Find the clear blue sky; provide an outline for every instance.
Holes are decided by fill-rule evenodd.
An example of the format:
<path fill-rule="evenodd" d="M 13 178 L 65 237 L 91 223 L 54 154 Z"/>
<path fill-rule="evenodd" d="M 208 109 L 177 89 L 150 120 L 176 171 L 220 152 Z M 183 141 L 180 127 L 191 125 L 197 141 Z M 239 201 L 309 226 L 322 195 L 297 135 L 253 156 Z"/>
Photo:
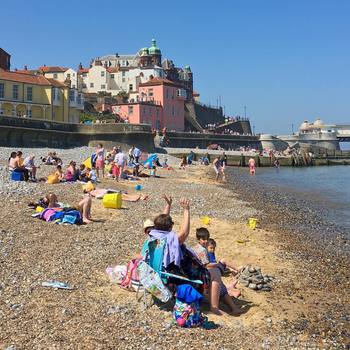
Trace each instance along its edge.
<path fill-rule="evenodd" d="M 156 0 L 148 1 L 76 1 L 2 0 L 0 10 L 1 21 L 0 34 L 0 46 L 12 54 L 12 68 L 22 68 L 26 63 L 31 69 L 44 64 L 76 67 L 81 61 L 85 67 L 93 57 L 111 53 L 136 53 L 139 48 L 150 45 L 150 40 L 155 37 L 164 57 L 172 59 L 178 65 L 190 65 L 194 74 L 195 88 L 201 95 L 202 102 L 215 104 L 219 95 L 228 115 L 244 115 L 244 104 L 257 132 L 289 133 L 293 122 L 295 128 L 305 119 L 312 120 L 319 116 L 326 122 L 350 122 L 350 0 L 228 0 L 210 1 L 191 0 L 163 1 Z"/>

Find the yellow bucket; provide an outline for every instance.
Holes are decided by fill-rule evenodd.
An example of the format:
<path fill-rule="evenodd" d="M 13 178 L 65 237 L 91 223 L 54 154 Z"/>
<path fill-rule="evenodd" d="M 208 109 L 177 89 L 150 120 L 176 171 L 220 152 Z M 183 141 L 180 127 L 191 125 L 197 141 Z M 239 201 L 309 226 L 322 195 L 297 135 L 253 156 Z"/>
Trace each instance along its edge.
<path fill-rule="evenodd" d="M 205 215 L 202 219 L 202 223 L 205 225 L 209 225 L 211 220 L 210 217 L 206 216 Z"/>
<path fill-rule="evenodd" d="M 91 157 L 87 158 L 82 164 L 86 166 L 85 167 L 92 169 L 92 166 Z"/>
<path fill-rule="evenodd" d="M 112 193 L 110 194 L 105 194 L 103 197 L 103 206 L 106 208 L 120 209 L 122 206 L 122 197 L 121 193 Z"/>
<path fill-rule="evenodd" d="M 256 228 L 257 222 L 258 220 L 255 218 L 249 218 L 248 222 L 249 228 L 254 229 Z"/>

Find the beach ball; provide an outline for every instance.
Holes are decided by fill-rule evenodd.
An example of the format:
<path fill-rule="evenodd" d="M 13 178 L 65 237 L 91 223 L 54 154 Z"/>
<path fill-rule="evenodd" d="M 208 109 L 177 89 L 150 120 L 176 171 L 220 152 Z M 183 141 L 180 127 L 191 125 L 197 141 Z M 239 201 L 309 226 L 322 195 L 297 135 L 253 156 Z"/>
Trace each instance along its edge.
<path fill-rule="evenodd" d="M 138 184 L 135 186 L 135 190 L 140 191 L 142 188 L 143 187 L 139 184 Z"/>

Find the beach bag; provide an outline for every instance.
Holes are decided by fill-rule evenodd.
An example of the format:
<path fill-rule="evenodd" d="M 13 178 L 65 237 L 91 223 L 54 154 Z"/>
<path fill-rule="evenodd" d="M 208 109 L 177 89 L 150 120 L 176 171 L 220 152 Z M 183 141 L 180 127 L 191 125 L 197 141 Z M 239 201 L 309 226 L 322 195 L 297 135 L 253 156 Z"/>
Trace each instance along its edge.
<path fill-rule="evenodd" d="M 171 299 L 172 295 L 168 288 L 164 285 L 158 273 L 150 266 L 144 261 L 140 261 L 137 267 L 137 270 L 139 275 L 140 281 L 145 290 L 153 296 L 161 301 L 165 303 Z"/>
<path fill-rule="evenodd" d="M 136 258 L 138 259 L 134 259 L 130 260 L 126 267 L 126 271 L 125 276 L 121 279 L 120 284 L 121 287 L 125 289 L 133 289 L 136 291 L 140 289 L 140 281 L 139 274 L 137 268 L 141 260 L 141 259 Z"/>
<path fill-rule="evenodd" d="M 180 327 L 186 327 L 188 328 L 200 326 L 204 323 L 205 319 L 200 310 L 200 303 L 203 299 L 203 296 L 194 289 L 191 285 L 186 283 L 187 284 L 178 285 L 176 293 L 176 301 L 173 310 L 173 318 Z"/>
<path fill-rule="evenodd" d="M 127 266 L 123 265 L 117 265 L 115 266 L 109 266 L 106 268 L 106 272 L 109 277 L 110 281 L 113 283 L 121 284 L 127 273 Z"/>
<path fill-rule="evenodd" d="M 200 304 L 197 300 L 191 303 L 187 303 L 176 299 L 176 301 L 173 310 L 173 318 L 180 327 L 184 327 L 189 328 L 201 326 L 204 322 L 204 318 L 200 311 Z"/>

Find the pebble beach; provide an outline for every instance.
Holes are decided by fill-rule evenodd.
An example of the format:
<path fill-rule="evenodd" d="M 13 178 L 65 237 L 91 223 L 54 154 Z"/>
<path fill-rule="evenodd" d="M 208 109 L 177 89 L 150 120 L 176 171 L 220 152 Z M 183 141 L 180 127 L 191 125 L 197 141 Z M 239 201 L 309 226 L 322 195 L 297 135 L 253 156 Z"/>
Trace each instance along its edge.
<path fill-rule="evenodd" d="M 303 211 L 287 211 L 285 204 L 273 200 L 267 194 L 267 189 L 254 187 L 243 180 L 247 173 L 237 171 L 229 172 L 228 183 L 219 185 L 213 181 L 214 171 L 209 167 L 194 165 L 184 170 L 178 170 L 179 159 L 166 155 L 159 155 L 161 159 L 166 158 L 174 170 L 159 169 L 160 178 L 145 178 L 139 182 L 104 179 L 97 187 L 116 189 L 136 194 L 135 185 L 142 184 L 141 195 L 149 195 L 148 199 L 133 203 L 124 202 L 121 210 L 103 208 L 101 201 L 94 198 L 92 209 L 93 224 L 77 226 L 56 225 L 32 218 L 33 210 L 28 207 L 29 202 L 37 200 L 48 192 L 55 192 L 63 203 L 75 203 L 83 196 L 81 183 L 55 184 L 14 182 L 9 179 L 6 161 L 12 149 L 0 147 L 0 205 L 2 209 L 0 220 L 0 348 L 9 350 L 26 349 L 249 349 L 350 349 L 349 266 L 348 242 L 344 235 L 336 232 L 330 241 L 318 240 L 318 235 L 309 235 L 302 229 L 296 230 L 296 223 L 306 219 Z M 105 272 L 107 266 L 125 264 L 139 253 L 144 237 L 141 226 L 145 219 L 154 217 L 163 210 L 164 202 L 161 197 L 164 192 L 174 198 L 172 213 L 176 230 L 181 222 L 180 198 L 187 197 L 191 202 L 191 233 L 187 245 L 195 244 L 195 228 L 203 226 L 202 217 L 210 216 L 209 232 L 218 244 L 216 255 L 241 265 L 259 268 L 264 275 L 273 276 L 270 282 L 271 290 L 252 290 L 243 277 L 237 285 L 243 294 L 235 302 L 245 310 L 239 317 L 211 315 L 204 305 L 204 314 L 218 326 L 210 331 L 201 328 L 183 329 L 173 325 L 170 311 L 156 304 L 145 310 L 135 293 L 123 290 L 111 282 Z M 71 160 L 81 163 L 94 149 L 83 147 L 56 151 L 66 165 Z M 42 287 L 42 281 L 55 280 L 67 283 L 74 289 L 62 290 Z M 35 154 L 37 166 L 42 158 L 52 149 L 23 149 L 24 154 Z M 41 165 L 37 177 L 48 176 L 53 170 L 52 166 Z M 253 230 L 246 224 L 250 217 L 258 218 L 258 227 Z M 314 220 L 310 226 L 318 226 L 317 216 Z M 289 198 L 288 206 L 295 199 Z M 295 200 L 296 207 L 301 205 Z"/>

